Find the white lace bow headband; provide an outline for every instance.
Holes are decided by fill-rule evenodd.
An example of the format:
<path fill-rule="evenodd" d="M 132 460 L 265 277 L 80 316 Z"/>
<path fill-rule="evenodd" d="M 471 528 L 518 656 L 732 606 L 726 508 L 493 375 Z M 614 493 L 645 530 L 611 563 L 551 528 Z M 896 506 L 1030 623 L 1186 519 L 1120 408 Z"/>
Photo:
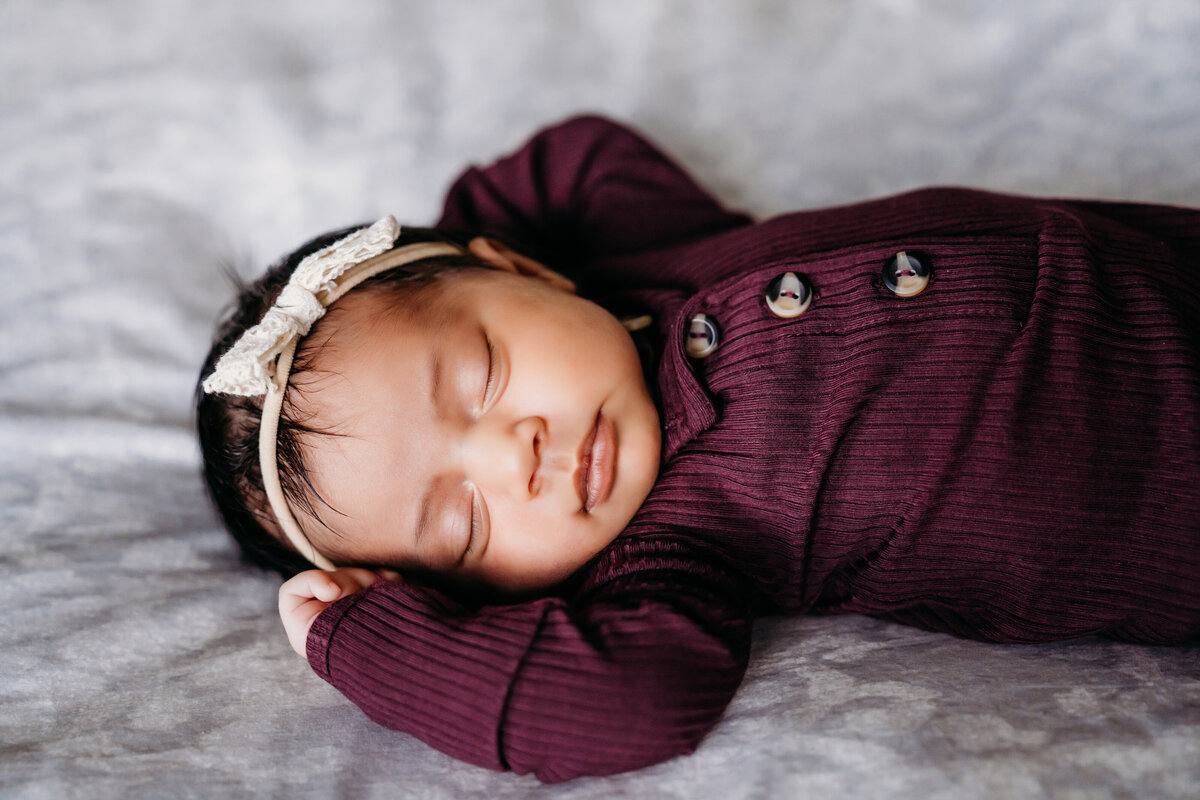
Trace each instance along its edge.
<path fill-rule="evenodd" d="M 212 374 L 202 383 L 203 391 L 253 397 L 264 396 L 259 435 L 259 457 L 264 489 L 274 515 L 290 543 L 313 564 L 328 571 L 335 568 L 331 561 L 319 553 L 307 538 L 291 512 L 280 483 L 276 450 L 278 424 L 292 362 L 298 342 L 324 314 L 330 305 L 360 283 L 381 272 L 430 257 L 463 253 L 460 247 L 447 243 L 419 243 L 392 249 L 401 227 L 390 215 L 304 258 L 261 321 L 248 329 L 218 361 Z"/>

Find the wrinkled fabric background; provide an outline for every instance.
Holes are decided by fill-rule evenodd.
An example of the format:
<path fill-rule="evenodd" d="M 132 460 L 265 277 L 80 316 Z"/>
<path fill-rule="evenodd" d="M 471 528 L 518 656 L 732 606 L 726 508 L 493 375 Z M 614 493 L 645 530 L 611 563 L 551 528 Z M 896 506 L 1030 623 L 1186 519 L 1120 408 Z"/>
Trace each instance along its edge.
<path fill-rule="evenodd" d="M 308 796 L 457 798 L 1200 797 L 1200 646 L 1150 649 L 1092 640 L 1033 647 L 982 645 L 859 618 L 764 620 L 757 628 L 752 668 L 725 718 L 695 754 L 637 773 L 552 787 L 459 764 L 405 736 L 375 727 L 291 653 L 275 613 L 276 580 L 240 565 L 202 492 L 190 413 L 192 387 L 218 312 L 231 296 L 225 264 L 249 276 L 314 233 L 391 213 L 418 224 L 435 219 L 443 190 L 462 167 L 512 149 L 537 127 L 584 109 L 624 118 L 662 144 L 728 204 L 762 215 L 874 197 L 928 184 L 960 184 L 1022 193 L 1132 199 L 1200 206 L 1200 4 L 1187 0 L 954 2 L 947 0 L 496 2 L 245 2 L 5 0 L 0 13 L 0 270 L 5 295 L 0 338 L 0 797 L 36 798 Z"/>

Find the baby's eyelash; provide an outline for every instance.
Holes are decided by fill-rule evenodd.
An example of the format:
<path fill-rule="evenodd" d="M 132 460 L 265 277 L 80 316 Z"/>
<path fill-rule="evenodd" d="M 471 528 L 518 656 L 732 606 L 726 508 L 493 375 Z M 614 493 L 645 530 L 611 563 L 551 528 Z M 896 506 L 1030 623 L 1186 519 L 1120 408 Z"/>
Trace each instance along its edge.
<path fill-rule="evenodd" d="M 485 338 L 488 351 L 488 365 L 487 378 L 485 386 L 484 399 L 485 404 L 490 397 L 494 388 L 496 377 L 494 350 L 494 346 L 489 338 Z"/>
<path fill-rule="evenodd" d="M 462 564 L 473 551 L 475 542 L 480 534 L 480 515 L 477 510 L 477 498 L 473 498 L 469 526 L 469 532 L 467 545 L 459 559 L 459 564 Z"/>

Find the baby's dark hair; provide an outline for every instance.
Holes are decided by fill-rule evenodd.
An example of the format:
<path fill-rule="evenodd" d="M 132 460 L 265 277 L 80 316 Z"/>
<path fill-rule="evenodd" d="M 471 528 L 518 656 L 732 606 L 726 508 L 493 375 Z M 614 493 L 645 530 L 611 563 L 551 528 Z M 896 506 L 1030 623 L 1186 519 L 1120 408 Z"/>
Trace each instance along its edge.
<path fill-rule="evenodd" d="M 238 544 L 244 560 L 287 577 L 313 567 L 285 541 L 265 496 L 258 455 L 258 441 L 263 398 L 223 394 L 205 394 L 198 384 L 196 391 L 196 418 L 206 483 L 211 497 L 224 522 Z M 314 356 L 319 349 L 321 324 L 338 308 L 335 303 L 329 314 L 318 321 L 296 349 L 278 428 L 277 449 L 280 483 L 290 506 L 319 521 L 316 506 L 321 501 L 310 481 L 303 457 L 302 437 L 324 433 L 309 426 L 290 399 L 303 390 L 305 373 L 313 370 Z M 201 370 L 201 381 L 213 371 L 218 360 L 247 330 L 262 319 L 302 259 L 364 226 L 354 226 L 318 236 L 272 265 L 262 277 L 247 286 L 239 281 L 237 297 L 219 324 L 215 339 Z M 434 256 L 380 273 L 351 290 L 356 293 L 389 292 L 389 301 L 402 305 L 406 298 L 415 298 L 439 276 L 458 270 L 484 268 L 486 264 L 466 251 L 466 244 L 477 232 L 405 227 L 394 245 L 398 247 L 420 242 L 450 242 L 465 247 L 462 255 Z"/>

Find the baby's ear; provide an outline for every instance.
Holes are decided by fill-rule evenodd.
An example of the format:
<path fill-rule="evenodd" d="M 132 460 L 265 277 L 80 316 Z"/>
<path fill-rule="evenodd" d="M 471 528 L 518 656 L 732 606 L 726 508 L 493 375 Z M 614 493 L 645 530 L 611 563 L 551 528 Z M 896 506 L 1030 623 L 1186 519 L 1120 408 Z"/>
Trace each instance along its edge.
<path fill-rule="evenodd" d="M 577 286 L 572 281 L 541 263 L 512 249 L 495 239 L 487 237 L 475 237 L 468 244 L 468 249 L 473 255 L 495 268 L 543 281 L 552 286 L 574 294 Z"/>

